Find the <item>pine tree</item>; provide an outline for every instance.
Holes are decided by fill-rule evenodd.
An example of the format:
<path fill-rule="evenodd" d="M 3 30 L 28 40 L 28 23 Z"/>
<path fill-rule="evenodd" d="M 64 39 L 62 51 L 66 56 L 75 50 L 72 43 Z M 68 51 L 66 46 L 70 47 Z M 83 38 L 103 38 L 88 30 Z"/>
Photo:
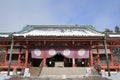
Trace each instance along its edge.
<path fill-rule="evenodd" d="M 120 32 L 119 29 L 119 27 L 117 26 L 115 26 L 115 32 L 118 33 Z"/>

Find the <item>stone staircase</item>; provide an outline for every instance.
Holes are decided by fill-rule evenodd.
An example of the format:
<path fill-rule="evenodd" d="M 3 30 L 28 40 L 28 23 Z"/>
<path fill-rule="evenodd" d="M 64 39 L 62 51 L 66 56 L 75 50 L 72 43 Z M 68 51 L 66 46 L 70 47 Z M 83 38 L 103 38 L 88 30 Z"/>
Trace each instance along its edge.
<path fill-rule="evenodd" d="M 104 78 L 99 75 L 98 75 L 98 72 L 95 70 L 95 68 L 92 67 L 74 67 L 74 68 L 73 67 L 43 67 L 40 75 L 39 75 L 40 68 L 39 67 L 32 67 L 30 68 L 30 74 L 31 74 L 31 76 L 33 76 L 33 77 L 30 78 L 34 78 L 34 79 L 31 79 L 31 80 L 34 80 L 34 79 L 36 80 L 98 80 L 99 79 L 99 80 L 109 80 L 110 79 Z M 91 76 L 89 76 L 88 77 L 86 76 L 87 70 L 88 68 L 91 69 Z M 34 78 L 34 76 L 38 76 Z M 38 78 L 38 79 L 35 79 L 35 78 Z"/>
<path fill-rule="evenodd" d="M 91 71 L 92 75 L 99 75 L 95 68 L 93 67 L 91 67 Z"/>
<path fill-rule="evenodd" d="M 86 75 L 86 71 L 88 67 L 74 67 L 76 68 L 70 67 L 44 67 L 42 70 L 42 71 L 40 75 L 41 76 L 59 76 L 63 75 L 70 76 L 75 76 Z"/>
<path fill-rule="evenodd" d="M 44 76 L 55 75 L 59 76 L 60 75 L 70 75 L 68 76 L 73 75 L 86 75 L 87 68 L 91 68 L 91 74 L 94 75 L 98 75 L 98 72 L 92 67 L 73 67 L 75 68 L 71 67 L 43 67 L 41 73 L 40 72 L 39 73 L 40 69 L 39 67 L 30 67 L 30 72 L 31 76 L 39 76 L 40 73 L 40 76 Z"/>
<path fill-rule="evenodd" d="M 30 75 L 33 76 L 39 76 L 40 72 L 40 68 L 38 67 L 30 67 Z"/>

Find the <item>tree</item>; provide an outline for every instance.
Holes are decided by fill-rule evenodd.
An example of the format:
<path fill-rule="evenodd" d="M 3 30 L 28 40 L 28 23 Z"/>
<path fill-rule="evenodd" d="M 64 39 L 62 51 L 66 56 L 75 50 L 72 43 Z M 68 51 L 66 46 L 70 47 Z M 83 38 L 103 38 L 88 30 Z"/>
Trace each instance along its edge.
<path fill-rule="evenodd" d="M 120 32 L 119 29 L 119 27 L 117 26 L 115 26 L 115 32 L 118 33 Z"/>
<path fill-rule="evenodd" d="M 105 29 L 104 33 L 113 33 L 113 31 L 109 29 Z"/>

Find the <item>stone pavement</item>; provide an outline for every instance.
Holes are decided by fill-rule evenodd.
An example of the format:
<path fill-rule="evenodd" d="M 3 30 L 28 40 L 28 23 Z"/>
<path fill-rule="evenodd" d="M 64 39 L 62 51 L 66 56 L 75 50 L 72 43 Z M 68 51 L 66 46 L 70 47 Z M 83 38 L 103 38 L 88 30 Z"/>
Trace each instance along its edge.
<path fill-rule="evenodd" d="M 65 78 L 64 79 L 62 78 L 54 77 L 48 78 L 50 77 L 39 78 L 41 77 L 33 77 L 27 78 L 15 76 L 10 79 L 5 79 L 8 80 L 110 80 L 112 79 L 103 78 L 100 76 L 96 76 L 82 77 L 81 78 L 79 77 L 74 78 L 76 77 Z"/>

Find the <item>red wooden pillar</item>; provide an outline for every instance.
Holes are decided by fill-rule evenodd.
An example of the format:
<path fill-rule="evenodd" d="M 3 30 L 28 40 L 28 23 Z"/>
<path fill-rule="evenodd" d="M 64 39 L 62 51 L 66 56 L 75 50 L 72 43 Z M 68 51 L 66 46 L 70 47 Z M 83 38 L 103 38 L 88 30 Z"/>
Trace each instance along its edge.
<path fill-rule="evenodd" d="M 114 60 L 112 50 L 112 48 L 110 48 L 110 55 L 111 59 L 110 57 L 111 61 L 111 65 L 114 66 Z"/>
<path fill-rule="evenodd" d="M 21 60 L 21 47 L 20 50 L 18 54 L 18 66 L 20 66 Z"/>
<path fill-rule="evenodd" d="M 72 67 L 75 67 L 75 58 L 72 58 Z"/>
<path fill-rule="evenodd" d="M 97 51 L 98 63 L 100 66 L 100 56 L 98 48 L 97 47 Z"/>
<path fill-rule="evenodd" d="M 25 58 L 25 68 L 29 67 L 28 66 L 28 56 L 29 52 L 27 47 L 26 49 L 26 53 Z"/>
<path fill-rule="evenodd" d="M 4 65 L 7 65 L 7 60 L 8 48 L 6 48 L 5 58 L 4 61 Z"/>
<path fill-rule="evenodd" d="M 46 67 L 46 50 L 44 53 L 43 63 L 43 67 Z"/>
<path fill-rule="evenodd" d="M 43 58 L 43 67 L 46 67 L 46 58 Z"/>
<path fill-rule="evenodd" d="M 119 66 L 119 70 L 120 72 L 120 68 Z"/>
<path fill-rule="evenodd" d="M 92 48 L 90 48 L 90 66 L 93 67 L 93 57 L 92 52 Z"/>
<path fill-rule="evenodd" d="M 18 66 L 20 66 L 20 51 L 18 54 Z"/>

